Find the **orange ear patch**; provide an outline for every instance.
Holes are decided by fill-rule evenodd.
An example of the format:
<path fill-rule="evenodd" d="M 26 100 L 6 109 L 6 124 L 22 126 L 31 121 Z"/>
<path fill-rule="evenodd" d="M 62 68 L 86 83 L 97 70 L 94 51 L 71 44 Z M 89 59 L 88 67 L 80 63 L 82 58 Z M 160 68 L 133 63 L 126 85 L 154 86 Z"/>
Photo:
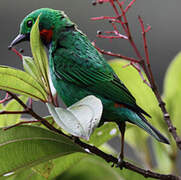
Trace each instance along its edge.
<path fill-rule="evenodd" d="M 127 107 L 125 105 L 116 103 L 114 105 L 115 108 L 120 108 Z"/>
<path fill-rule="evenodd" d="M 50 43 L 52 39 L 53 34 L 53 30 L 52 29 L 46 30 L 48 29 L 44 29 L 40 31 L 40 36 L 43 37 L 44 41 L 45 39 L 47 43 Z"/>

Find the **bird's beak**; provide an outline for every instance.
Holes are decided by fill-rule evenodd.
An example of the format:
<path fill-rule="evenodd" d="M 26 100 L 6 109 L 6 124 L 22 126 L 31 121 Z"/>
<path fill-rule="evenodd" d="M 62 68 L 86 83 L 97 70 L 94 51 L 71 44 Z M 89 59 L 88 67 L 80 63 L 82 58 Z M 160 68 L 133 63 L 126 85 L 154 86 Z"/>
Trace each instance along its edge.
<path fill-rule="evenodd" d="M 15 45 L 23 41 L 29 40 L 30 39 L 30 35 L 28 34 L 20 34 L 13 40 L 8 48 L 10 49 Z"/>

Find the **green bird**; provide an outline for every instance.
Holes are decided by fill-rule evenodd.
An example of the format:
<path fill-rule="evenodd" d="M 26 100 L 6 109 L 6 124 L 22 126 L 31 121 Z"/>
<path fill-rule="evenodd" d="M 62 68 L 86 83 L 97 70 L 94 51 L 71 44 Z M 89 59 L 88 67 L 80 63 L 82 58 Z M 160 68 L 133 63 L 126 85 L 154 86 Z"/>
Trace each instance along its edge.
<path fill-rule="evenodd" d="M 116 122 L 120 130 L 122 136 L 121 141 L 122 143 L 120 157 L 120 161 L 123 161 L 124 139 L 126 121 L 136 125 L 143 129 L 157 140 L 164 143 L 169 144 L 169 141 L 156 129 L 147 121 L 144 115 L 150 117 L 150 115 L 137 105 L 135 99 L 104 58 L 91 43 L 85 34 L 80 31 L 75 24 L 67 17 L 63 11 L 56 10 L 48 8 L 42 8 L 32 12 L 23 19 L 20 26 L 20 33 L 12 42 L 10 46 L 11 47 L 25 40 L 30 40 L 30 31 L 38 16 L 40 15 L 39 23 L 40 35 L 43 44 L 48 48 L 49 56 L 49 65 L 51 77 L 53 84 L 59 95 L 63 100 L 67 106 L 69 106 L 83 98 L 89 95 L 94 95 L 103 101 L 103 113 L 100 124 L 101 126 L 105 121 L 112 122 Z"/>

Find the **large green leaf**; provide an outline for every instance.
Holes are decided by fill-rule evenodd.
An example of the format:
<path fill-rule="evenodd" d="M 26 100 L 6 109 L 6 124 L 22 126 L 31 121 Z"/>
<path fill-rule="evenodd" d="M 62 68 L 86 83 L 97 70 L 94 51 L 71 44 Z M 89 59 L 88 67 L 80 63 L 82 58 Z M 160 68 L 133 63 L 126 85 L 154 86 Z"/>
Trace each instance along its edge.
<path fill-rule="evenodd" d="M 45 162 L 28 169 L 23 170 L 9 177 L 10 176 L 4 177 L 6 176 L 0 177 L 0 180 L 2 179 L 3 180 L 5 179 L 10 180 L 22 180 L 26 179 L 31 180 L 51 180 L 63 173 L 70 168 L 80 161 L 82 159 L 90 155 L 87 154 L 85 153 L 75 153 L 71 154 L 64 156 L 51 160 Z"/>
<path fill-rule="evenodd" d="M 172 120 L 174 124 L 177 128 L 178 133 L 181 134 L 180 121 L 181 113 L 180 109 L 181 105 L 181 83 L 180 85 L 181 79 L 181 53 L 179 53 L 170 64 L 165 76 L 164 83 L 164 97 L 166 100 L 166 104 Z"/>
<path fill-rule="evenodd" d="M 154 153 L 156 158 L 155 158 L 157 163 L 156 164 L 157 168 L 159 169 L 161 173 L 172 173 L 172 168 L 175 163 L 174 161 L 172 162 L 169 156 L 170 153 L 171 155 L 171 148 L 173 147 L 170 147 L 162 146 L 161 143 L 157 142 L 153 142 L 153 148 L 155 153 Z"/>
<path fill-rule="evenodd" d="M 43 82 L 41 77 L 38 72 L 38 70 L 32 57 L 27 56 L 23 56 L 23 64 L 24 70 L 28 73 L 42 85 L 40 86 L 43 86 Z"/>
<path fill-rule="evenodd" d="M 130 180 L 144 180 L 145 178 L 145 177 L 139 174 L 132 171 L 126 169 L 122 170 L 121 170 L 118 168 L 111 168 L 110 164 L 107 163 L 103 160 L 97 157 L 92 157 L 88 156 L 88 157 L 83 159 L 77 164 L 71 168 L 61 175 L 56 178 L 55 180 L 61 180 L 59 179 L 68 180 L 73 180 L 77 179 L 84 180 L 103 180 L 101 179 L 107 180 L 111 179 L 112 180 L 123 180 L 121 179 Z M 151 180 L 151 178 L 147 178 L 149 180 Z"/>
<path fill-rule="evenodd" d="M 4 115 L 0 115 L 0 127 L 9 126 L 14 124 L 20 121 L 21 114 L 6 114 Z M 1 108 L 0 109 L 1 111 L 5 110 L 3 111 L 23 111 L 23 107 L 15 100 L 14 99 L 10 101 L 7 104 Z M 26 105 L 26 103 L 28 99 L 29 98 L 25 96 L 21 96 L 19 97 Z"/>
<path fill-rule="evenodd" d="M 164 97 L 167 98 L 171 98 L 177 94 L 177 93 L 181 92 L 181 88 L 180 84 L 181 78 L 181 53 L 179 53 L 174 59 L 169 66 L 166 73 L 164 81 Z"/>
<path fill-rule="evenodd" d="M 34 126 L 17 126 L 19 127 L 12 128 L 6 131 L 0 129 L 0 175 L 3 175 L 18 170 L 39 164 L 46 161 L 59 157 L 63 156 L 77 152 L 85 152 L 84 150 L 70 140 L 63 136 L 42 128 Z"/>
<path fill-rule="evenodd" d="M 3 105 L 1 102 L 0 106 L 0 110 L 2 110 L 4 106 Z"/>
<path fill-rule="evenodd" d="M 30 168 L 28 169 L 26 169 L 19 172 L 13 175 L 9 175 L 8 177 L 8 173 L 6 177 L 4 176 L 0 177 L 0 180 L 47 180 L 46 178 L 37 173 L 33 170 Z"/>
<path fill-rule="evenodd" d="M 146 112 L 151 113 L 153 109 L 157 108 L 159 110 L 158 104 L 156 99 L 150 87 L 144 83 L 140 76 L 138 72 L 133 66 L 122 67 L 129 63 L 128 62 L 123 60 L 113 60 L 108 63 L 112 66 L 112 67 L 118 76 L 123 82 L 130 91 L 132 94 L 136 99 L 137 104 L 143 108 Z"/>
<path fill-rule="evenodd" d="M 121 171 L 119 170 L 121 169 L 116 168 L 115 171 L 120 174 L 121 177 L 126 180 L 153 180 L 153 178 L 150 178 L 146 177 L 146 178 L 142 175 L 133 171 L 129 170 L 130 169 L 125 169 Z M 145 168 L 143 165 L 142 168 Z"/>
<path fill-rule="evenodd" d="M 10 67 L 4 66 L 0 66 L 0 80 L 1 78 L 0 84 L 0 88 L 1 90 L 10 91 L 14 93 L 16 93 L 34 98 L 34 99 L 38 99 L 45 102 L 46 100 L 47 102 L 47 95 L 45 91 L 35 79 L 27 73 L 23 71 L 15 69 Z"/>
<path fill-rule="evenodd" d="M 42 77 L 44 83 L 49 93 L 50 89 L 49 81 L 48 72 L 49 74 L 48 60 L 47 55 L 41 40 L 40 38 L 39 25 L 39 17 L 38 17 L 35 23 L 32 28 L 30 35 L 30 42 L 32 54 L 35 62 L 36 67 L 38 72 L 38 76 Z"/>
<path fill-rule="evenodd" d="M 80 162 L 80 160 L 85 158 L 89 156 L 91 156 L 85 153 L 74 153 L 72 154 L 58 158 L 55 159 L 48 162 L 46 162 L 35 167 L 33 167 L 33 170 L 39 174 L 47 179 L 51 180 L 55 178 L 57 176 L 63 173 L 70 168 L 76 164 Z"/>
<path fill-rule="evenodd" d="M 110 123 L 106 123 L 100 127 L 95 129 L 95 130 L 91 137 L 89 142 L 94 145 L 98 147 L 105 143 L 109 140 L 111 139 L 120 133 L 117 127 L 116 123 L 114 123 L 108 122 Z"/>
<path fill-rule="evenodd" d="M 61 179 L 66 180 L 73 180 L 77 179 L 84 180 L 84 179 L 89 180 L 110 180 L 120 180 L 122 179 L 119 173 L 114 170 L 114 168 L 111 168 L 111 166 L 103 161 L 102 159 L 95 157 L 89 157 L 82 159 L 82 160 L 67 171 L 61 175 L 54 179 L 57 180 Z"/>

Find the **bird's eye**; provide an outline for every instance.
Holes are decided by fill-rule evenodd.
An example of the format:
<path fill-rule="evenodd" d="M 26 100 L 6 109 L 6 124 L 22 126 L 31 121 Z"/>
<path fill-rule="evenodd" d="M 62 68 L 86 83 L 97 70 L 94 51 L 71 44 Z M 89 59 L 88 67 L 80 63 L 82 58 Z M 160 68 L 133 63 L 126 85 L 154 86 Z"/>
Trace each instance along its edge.
<path fill-rule="evenodd" d="M 33 21 L 32 20 L 28 20 L 27 23 L 27 27 L 30 27 L 28 28 L 32 27 L 33 23 Z"/>

